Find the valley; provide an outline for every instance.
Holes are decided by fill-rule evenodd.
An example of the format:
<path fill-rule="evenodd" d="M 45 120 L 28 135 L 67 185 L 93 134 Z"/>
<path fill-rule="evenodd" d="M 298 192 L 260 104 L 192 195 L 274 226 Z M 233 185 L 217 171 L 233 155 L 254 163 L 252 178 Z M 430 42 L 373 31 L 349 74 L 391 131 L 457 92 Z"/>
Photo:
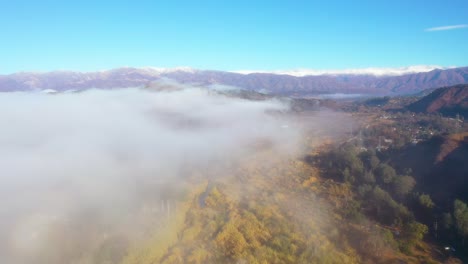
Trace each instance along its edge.
<path fill-rule="evenodd" d="M 38 101 L 35 112 L 40 113 L 60 102 L 61 109 L 80 125 L 61 120 L 61 111 L 50 117 L 54 126 L 84 128 L 83 132 L 67 134 L 64 141 L 44 125 L 39 132 L 69 148 L 67 156 L 95 155 L 70 142 L 95 141 L 93 137 L 88 138 L 86 128 L 91 127 L 107 131 L 106 145 L 96 141 L 91 149 L 100 153 L 100 162 L 88 161 L 90 178 L 74 175 L 55 174 L 54 166 L 40 167 L 43 190 L 16 183 L 12 187 L 29 191 L 34 196 L 49 196 L 48 206 L 35 207 L 36 214 L 24 209 L 12 215 L 16 222 L 5 223 L 10 229 L 0 229 L 4 236 L 3 255 L 11 261 L 47 263 L 171 263 L 459 263 L 466 258 L 462 229 L 463 213 L 457 212 L 466 198 L 466 138 L 468 126 L 459 115 L 453 117 L 431 112 L 410 112 L 408 106 L 433 98 L 433 93 L 423 98 L 411 96 L 333 100 L 325 99 L 291 98 L 238 89 L 191 86 L 167 81 L 154 83 L 138 90 L 85 91 L 81 93 L 25 94 L 10 94 L 26 100 L 31 95 Z M 115 131 L 116 123 L 97 123 L 93 120 L 81 119 L 75 110 L 81 103 L 86 102 L 87 107 L 99 108 L 103 116 L 118 114 L 122 128 Z M 43 152 L 44 157 L 70 162 L 49 149 L 50 143 L 25 145 L 28 151 Z M 17 134 L 8 135 L 10 142 L 21 141 Z M 24 206 L 34 206 L 29 197 L 23 197 Z M 139 133 L 141 137 L 122 137 L 122 131 L 131 135 Z M 456 249 L 455 253 L 444 250 L 447 244 Z M 62 100 L 69 100 L 71 106 L 62 108 Z M 18 175 L 21 171 L 10 164 L 10 169 Z M 22 124 L 22 115 L 17 115 L 18 124 Z M 24 160 L 16 154 L 9 158 Z M 71 187 L 69 181 L 81 183 Z M 134 102 L 145 102 L 136 108 Z M 199 109 L 193 113 L 186 109 Z"/>

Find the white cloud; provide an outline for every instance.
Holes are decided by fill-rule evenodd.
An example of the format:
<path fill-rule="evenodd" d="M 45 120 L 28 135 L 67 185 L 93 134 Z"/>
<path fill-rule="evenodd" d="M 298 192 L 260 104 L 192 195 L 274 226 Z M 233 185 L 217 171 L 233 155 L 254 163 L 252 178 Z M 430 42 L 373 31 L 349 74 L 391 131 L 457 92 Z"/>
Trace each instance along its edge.
<path fill-rule="evenodd" d="M 452 30 L 457 29 L 468 28 L 468 24 L 461 24 L 459 25 L 454 25 L 446 26 L 434 27 L 425 29 L 425 31 L 431 32 L 432 31 L 439 31 Z"/>
<path fill-rule="evenodd" d="M 307 76 L 332 75 L 363 75 L 386 76 L 395 76 L 416 73 L 423 72 L 427 72 L 431 71 L 435 69 L 442 69 L 453 68 L 451 67 L 445 67 L 434 65 L 416 65 L 412 66 L 393 68 L 379 68 L 375 67 L 354 69 L 325 70 L 307 69 L 278 70 L 270 71 L 265 71 L 261 70 L 257 71 L 253 70 L 246 70 L 232 71 L 234 72 L 243 74 L 258 73 L 263 73 L 282 74 L 300 77 Z"/>

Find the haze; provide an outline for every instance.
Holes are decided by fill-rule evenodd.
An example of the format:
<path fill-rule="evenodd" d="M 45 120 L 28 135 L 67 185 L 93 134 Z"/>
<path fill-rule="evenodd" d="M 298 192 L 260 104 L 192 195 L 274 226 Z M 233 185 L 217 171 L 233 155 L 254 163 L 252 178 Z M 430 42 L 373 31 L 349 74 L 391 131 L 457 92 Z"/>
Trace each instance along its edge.
<path fill-rule="evenodd" d="M 149 221 L 141 218 L 142 209 L 151 205 L 159 208 L 162 188 L 182 188 L 189 175 L 183 175 L 191 168 L 206 169 L 213 165 L 222 166 L 255 150 L 255 144 L 260 141 L 268 142 L 268 146 L 283 154 L 298 152 L 297 142 L 301 132 L 281 113 L 288 110 L 288 104 L 277 100 L 251 101 L 220 95 L 214 89 L 186 86 L 170 83 L 171 90 L 155 91 L 150 89 L 92 90 L 79 93 L 50 94 L 27 92 L 5 93 L 0 98 L 0 157 L 2 172 L 0 176 L 0 262 L 6 263 L 64 263 L 63 261 L 86 259 L 86 254 L 95 249 L 104 237 L 117 232 L 135 239 L 141 239 L 142 227 L 134 223 Z M 167 83 L 159 83 L 155 87 L 166 87 Z"/>

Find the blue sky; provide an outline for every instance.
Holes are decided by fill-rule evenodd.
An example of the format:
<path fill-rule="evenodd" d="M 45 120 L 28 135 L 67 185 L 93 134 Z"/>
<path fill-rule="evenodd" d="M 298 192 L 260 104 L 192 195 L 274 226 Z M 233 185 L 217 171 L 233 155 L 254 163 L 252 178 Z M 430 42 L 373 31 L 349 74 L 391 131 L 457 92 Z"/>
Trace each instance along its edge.
<path fill-rule="evenodd" d="M 339 69 L 373 67 L 397 67 L 415 65 L 468 66 L 468 27 L 462 26 L 468 24 L 468 0 L 444 1 L 395 0 L 389 1 L 273 1 L 175 1 L 86 1 L 27 1 L 21 0 L 9 1 L 3 0 L 0 6 L 0 74 L 24 71 L 74 70 L 87 71 L 107 69 L 123 66 L 139 67 L 144 66 L 167 67 L 185 66 L 203 69 L 234 70 L 272 70 L 302 68 L 321 69 Z M 440 28 L 431 32 L 428 28 L 462 25 L 455 28 Z"/>

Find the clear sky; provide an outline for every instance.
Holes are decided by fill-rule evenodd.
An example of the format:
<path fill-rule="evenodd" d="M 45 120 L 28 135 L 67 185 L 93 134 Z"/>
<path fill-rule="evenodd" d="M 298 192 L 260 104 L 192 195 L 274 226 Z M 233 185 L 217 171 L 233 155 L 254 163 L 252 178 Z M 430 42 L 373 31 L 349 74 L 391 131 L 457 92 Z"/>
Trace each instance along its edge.
<path fill-rule="evenodd" d="M 2 0 L 0 6 L 0 74 L 25 71 L 75 70 L 86 71 L 101 70 L 124 66 L 144 66 L 167 67 L 185 66 L 203 69 L 234 70 L 272 70 L 302 68 L 321 69 L 337 69 L 375 67 L 396 67 L 416 65 L 468 66 L 468 0 L 422 1 L 418 0 L 320 1 L 253 1 L 236 0 L 232 1 L 182 1 L 172 0 L 94 1 Z"/>

